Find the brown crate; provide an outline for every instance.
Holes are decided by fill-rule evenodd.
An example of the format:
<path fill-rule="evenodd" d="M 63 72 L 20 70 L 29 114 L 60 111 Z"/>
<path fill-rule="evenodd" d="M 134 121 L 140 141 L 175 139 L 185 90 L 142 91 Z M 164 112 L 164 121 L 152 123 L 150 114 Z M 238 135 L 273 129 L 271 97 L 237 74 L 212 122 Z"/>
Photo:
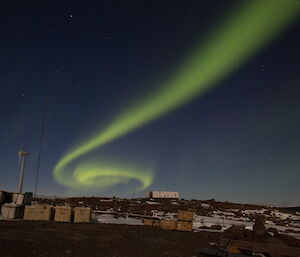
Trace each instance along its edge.
<path fill-rule="evenodd" d="M 33 220 L 35 210 L 34 206 L 25 206 L 24 215 L 23 219 L 26 220 Z"/>
<path fill-rule="evenodd" d="M 68 206 L 56 206 L 55 209 L 54 221 L 61 222 L 71 222 L 72 208 Z"/>
<path fill-rule="evenodd" d="M 87 207 L 77 207 L 75 208 L 74 209 L 74 223 L 90 223 L 91 221 L 91 216 L 92 212 L 91 208 Z"/>
<path fill-rule="evenodd" d="M 177 219 L 180 221 L 193 221 L 193 213 L 192 211 L 178 210 L 177 215 Z"/>
<path fill-rule="evenodd" d="M 153 226 L 154 220 L 152 219 L 143 219 L 143 223 L 144 225 Z"/>
<path fill-rule="evenodd" d="M 49 205 L 33 205 L 31 206 L 27 206 L 26 205 L 23 219 L 26 220 L 34 220 L 49 221 L 51 218 L 52 207 Z"/>
<path fill-rule="evenodd" d="M 160 227 L 161 225 L 161 220 L 154 220 L 153 225 L 155 227 Z"/>
<path fill-rule="evenodd" d="M 189 221 L 178 221 L 177 224 L 177 230 L 182 231 L 193 231 L 193 222 Z"/>
<path fill-rule="evenodd" d="M 176 230 L 177 226 L 177 222 L 174 220 L 162 220 L 161 223 L 161 227 L 162 229 L 171 230 Z"/>

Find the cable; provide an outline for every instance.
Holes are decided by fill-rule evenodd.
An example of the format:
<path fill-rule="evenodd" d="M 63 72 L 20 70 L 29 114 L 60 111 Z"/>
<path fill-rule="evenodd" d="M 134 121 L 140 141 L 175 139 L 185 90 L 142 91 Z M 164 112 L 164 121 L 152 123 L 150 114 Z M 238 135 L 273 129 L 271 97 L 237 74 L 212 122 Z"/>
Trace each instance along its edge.
<path fill-rule="evenodd" d="M 34 189 L 34 193 L 33 198 L 36 198 L 37 189 L 38 185 L 39 174 L 40 166 L 41 155 L 42 151 L 42 147 L 44 139 L 45 129 L 45 122 L 46 110 L 48 102 L 48 97 L 46 97 L 45 100 L 44 105 L 41 112 L 42 116 L 42 122 L 41 129 L 40 140 L 39 144 L 38 155 L 36 171 L 35 185 Z"/>

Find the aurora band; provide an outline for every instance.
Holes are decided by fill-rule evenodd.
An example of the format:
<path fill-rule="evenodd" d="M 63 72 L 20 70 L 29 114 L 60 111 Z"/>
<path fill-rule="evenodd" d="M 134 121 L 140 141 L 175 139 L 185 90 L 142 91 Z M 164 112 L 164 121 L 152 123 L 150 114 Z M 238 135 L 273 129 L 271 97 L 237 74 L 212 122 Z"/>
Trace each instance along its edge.
<path fill-rule="evenodd" d="M 99 131 L 96 135 L 64 155 L 54 168 L 54 176 L 57 182 L 72 188 L 89 187 L 108 187 L 134 179 L 140 181 L 140 187 L 136 190 L 143 190 L 150 186 L 154 178 L 154 173 L 150 170 L 142 170 L 102 165 L 101 163 L 85 163 L 81 160 L 76 162 L 75 169 L 71 171 L 72 162 L 76 159 L 141 127 L 146 124 L 187 103 L 211 89 L 256 53 L 300 15 L 300 1 L 294 0 L 252 0 L 244 2 L 233 11 L 222 23 L 208 40 L 197 45 L 169 79 L 143 99 L 139 99 L 133 104 L 122 112 L 104 130 Z"/>

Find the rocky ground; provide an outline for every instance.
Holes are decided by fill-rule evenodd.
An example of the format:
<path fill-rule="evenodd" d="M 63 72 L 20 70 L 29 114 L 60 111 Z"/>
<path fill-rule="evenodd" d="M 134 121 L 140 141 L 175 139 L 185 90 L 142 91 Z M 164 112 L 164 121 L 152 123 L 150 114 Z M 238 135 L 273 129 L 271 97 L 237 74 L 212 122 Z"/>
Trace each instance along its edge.
<path fill-rule="evenodd" d="M 36 199 L 40 203 L 47 203 L 55 205 L 88 206 L 93 207 L 93 224 L 70 224 L 50 222 L 40 222 L 17 220 L 0 220 L 0 257 L 66 257 L 77 256 L 94 257 L 98 256 L 121 257 L 185 256 L 190 257 L 196 255 L 193 249 L 203 247 L 218 247 L 221 238 L 234 239 L 267 243 L 284 246 L 300 247 L 300 242 L 297 238 L 300 233 L 300 214 L 298 210 L 290 210 L 245 204 L 239 204 L 210 200 L 206 201 L 190 200 L 123 199 L 111 198 L 81 197 L 83 198 L 45 199 Z M 176 211 L 180 210 L 192 210 L 194 214 L 194 232 L 169 231 L 154 227 L 141 225 L 142 217 L 127 215 L 131 213 L 152 216 L 161 219 L 176 219 Z M 259 218 L 261 223 L 258 227 L 253 221 Z M 119 213 L 118 218 L 108 213 Z M 100 224 L 105 223 L 118 223 L 116 224 Z"/>
<path fill-rule="evenodd" d="M 260 242 L 284 246 L 300 247 L 300 241 L 292 237 L 279 234 L 274 231 L 267 233 L 258 226 L 258 230 L 250 231 L 241 226 L 234 226 L 221 233 L 207 232 L 195 232 L 197 233 L 163 230 L 156 227 L 148 226 L 101 224 L 70 224 L 50 222 L 25 221 L 21 220 L 5 221 L 0 221 L 0 257 L 94 257 L 98 256 L 117 257 L 151 257 L 155 256 L 160 257 L 187 257 L 198 256 L 193 250 L 198 248 L 205 247 L 216 248 L 219 244 L 222 238 Z"/>
<path fill-rule="evenodd" d="M 160 230 L 160 228 L 145 226 L 136 226 L 96 224 L 65 224 L 50 222 L 16 221 L 0 221 L 0 257 L 7 257 L 94 257 L 98 256 L 121 257 L 132 257 L 175 256 L 173 257 L 185 256 L 190 257 L 195 255 L 193 249 L 201 247 L 208 247 L 210 243 L 217 243 L 219 239 L 219 235 L 215 233 L 204 232 L 198 233 Z"/>

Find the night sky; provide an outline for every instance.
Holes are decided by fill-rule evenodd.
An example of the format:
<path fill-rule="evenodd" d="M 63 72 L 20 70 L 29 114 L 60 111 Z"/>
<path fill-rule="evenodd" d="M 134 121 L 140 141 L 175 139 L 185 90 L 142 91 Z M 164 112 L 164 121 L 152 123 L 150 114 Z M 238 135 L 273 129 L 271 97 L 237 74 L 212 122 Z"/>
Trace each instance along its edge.
<path fill-rule="evenodd" d="M 0 143 L 0 189 L 12 191 L 17 190 L 18 170 L 18 151 L 22 145 L 29 152 L 25 172 L 25 191 L 33 191 L 37 163 L 42 117 L 41 113 L 47 96 L 45 135 L 42 150 L 38 194 L 49 195 L 85 195 L 135 197 L 142 196 L 149 190 L 162 190 L 179 191 L 182 198 L 211 199 L 257 203 L 291 203 L 299 200 L 300 190 L 300 50 L 300 22 L 296 20 L 210 90 L 168 113 L 85 155 L 85 161 L 112 163 L 120 167 L 150 167 L 154 175 L 153 183 L 146 189 L 138 192 L 138 181 L 129 180 L 108 188 L 71 189 L 58 183 L 53 176 L 54 167 L 64 155 L 108 126 L 118 114 L 136 102 L 143 102 L 144 96 L 160 86 L 161 81 L 166 81 L 195 45 L 215 36 L 224 15 L 242 1 L 203 0 L 187 1 L 8 1 L 1 3 L 0 18 Z M 108 178 L 98 178 L 100 185 Z"/>

